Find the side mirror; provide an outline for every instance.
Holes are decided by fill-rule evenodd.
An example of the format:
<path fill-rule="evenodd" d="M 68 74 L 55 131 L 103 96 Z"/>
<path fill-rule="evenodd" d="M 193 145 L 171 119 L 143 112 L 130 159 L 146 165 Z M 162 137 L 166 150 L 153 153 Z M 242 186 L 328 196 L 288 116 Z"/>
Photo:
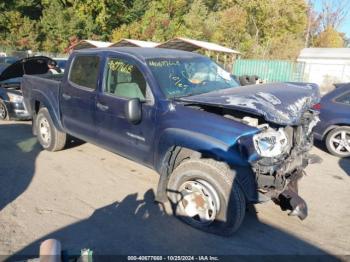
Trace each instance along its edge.
<path fill-rule="evenodd" d="M 133 124 L 137 124 L 141 121 L 142 117 L 142 104 L 139 98 L 133 98 L 129 100 L 128 100 L 125 107 L 125 114 L 126 118 L 129 122 Z"/>

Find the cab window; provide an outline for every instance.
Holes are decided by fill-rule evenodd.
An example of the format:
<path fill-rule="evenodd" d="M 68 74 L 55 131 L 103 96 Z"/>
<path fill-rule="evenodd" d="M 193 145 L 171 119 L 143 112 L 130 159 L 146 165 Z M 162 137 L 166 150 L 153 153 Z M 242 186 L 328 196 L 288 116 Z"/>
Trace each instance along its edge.
<path fill-rule="evenodd" d="M 80 86 L 95 90 L 97 85 L 98 75 L 100 60 L 98 56 L 91 55 L 87 56 L 86 56 L 81 55 L 74 58 L 73 64 L 70 71 L 69 78 L 70 81 Z"/>
<path fill-rule="evenodd" d="M 104 90 L 106 93 L 114 95 L 119 97 L 134 98 L 138 98 L 144 100 L 146 97 L 147 84 L 141 72 L 136 65 L 124 60 L 116 58 L 109 58 L 106 65 L 105 80 L 105 86 Z"/>
<path fill-rule="evenodd" d="M 346 104 L 350 104 L 350 92 L 349 92 L 345 94 L 344 94 L 339 97 L 335 99 L 336 102 Z"/>

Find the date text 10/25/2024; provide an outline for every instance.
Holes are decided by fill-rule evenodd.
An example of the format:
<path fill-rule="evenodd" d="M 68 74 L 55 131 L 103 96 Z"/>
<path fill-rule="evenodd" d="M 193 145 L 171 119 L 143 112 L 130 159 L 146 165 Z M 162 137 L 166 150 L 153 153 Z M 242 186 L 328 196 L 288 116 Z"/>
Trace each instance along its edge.
<path fill-rule="evenodd" d="M 218 261 L 220 260 L 219 257 L 215 256 L 208 256 L 204 255 L 202 256 L 128 256 L 127 259 L 129 261 Z"/>

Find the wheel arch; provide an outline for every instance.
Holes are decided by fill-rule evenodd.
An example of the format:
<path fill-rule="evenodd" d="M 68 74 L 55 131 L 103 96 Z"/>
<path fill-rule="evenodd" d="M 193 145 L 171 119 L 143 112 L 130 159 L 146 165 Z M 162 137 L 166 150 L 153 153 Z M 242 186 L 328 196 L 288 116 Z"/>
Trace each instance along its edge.
<path fill-rule="evenodd" d="M 172 172 L 179 164 L 187 159 L 194 158 L 210 158 L 216 161 L 223 162 L 228 165 L 232 171 L 232 175 L 235 175 L 238 183 L 245 195 L 246 199 L 250 202 L 257 202 L 258 200 L 257 187 L 254 174 L 247 160 L 245 160 L 245 165 L 234 165 L 233 162 L 239 162 L 243 163 L 244 160 L 239 156 L 226 156 L 234 153 L 239 154 L 239 151 L 231 150 L 231 147 L 211 137 L 185 130 L 173 130 L 166 135 L 161 136 L 158 145 L 163 145 L 156 151 L 156 169 L 160 175 L 157 190 L 156 200 L 160 202 L 167 202 L 167 196 L 166 192 L 169 179 Z"/>
<path fill-rule="evenodd" d="M 37 115 L 40 109 L 40 108 L 44 107 L 48 110 L 51 117 L 54 125 L 58 130 L 63 132 L 64 130 L 61 124 L 59 111 L 58 108 L 53 108 L 55 107 L 51 104 L 56 101 L 52 101 L 42 92 L 38 93 L 37 93 L 32 97 L 31 102 L 31 113 L 32 111 L 33 120 L 35 121 Z"/>
<path fill-rule="evenodd" d="M 350 127 L 350 124 L 348 123 L 336 123 L 338 124 L 333 124 L 328 127 L 323 133 L 322 138 L 322 140 L 325 140 L 328 134 L 334 129 L 339 127 L 346 126 Z"/>

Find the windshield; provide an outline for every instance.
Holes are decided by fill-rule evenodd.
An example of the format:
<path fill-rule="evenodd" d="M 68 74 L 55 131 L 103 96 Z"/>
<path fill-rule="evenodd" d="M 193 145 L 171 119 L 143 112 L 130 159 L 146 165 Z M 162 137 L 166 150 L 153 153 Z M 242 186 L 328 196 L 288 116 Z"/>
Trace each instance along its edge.
<path fill-rule="evenodd" d="M 225 89 L 239 86 L 239 84 L 232 78 L 230 74 L 214 62 L 208 58 L 202 57 L 198 58 L 182 58 L 166 59 L 162 58 L 152 59 L 148 59 L 147 63 L 161 88 L 167 98 L 178 98 L 192 95 L 201 94 L 217 90 Z"/>

